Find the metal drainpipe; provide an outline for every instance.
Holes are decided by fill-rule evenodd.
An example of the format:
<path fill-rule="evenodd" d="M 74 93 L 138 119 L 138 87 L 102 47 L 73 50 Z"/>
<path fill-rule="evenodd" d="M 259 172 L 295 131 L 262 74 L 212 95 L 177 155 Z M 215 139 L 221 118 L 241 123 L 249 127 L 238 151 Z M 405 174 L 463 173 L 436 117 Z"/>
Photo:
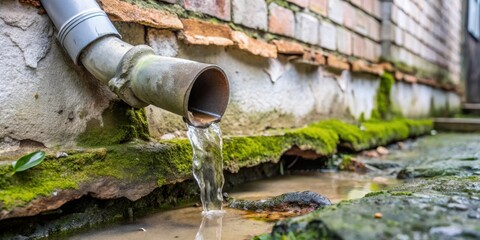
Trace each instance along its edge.
<path fill-rule="evenodd" d="M 229 83 L 226 75 L 220 67 L 177 58 L 162 57 L 155 54 L 152 48 L 145 45 L 133 46 L 121 40 L 120 35 L 108 18 L 98 5 L 95 0 L 40 0 L 43 6 L 59 31 L 57 37 L 73 61 L 77 64 L 81 62 L 86 69 L 118 95 L 125 102 L 134 107 L 144 107 L 151 104 L 182 116 L 187 123 L 199 127 L 205 127 L 214 122 L 220 121 L 226 109 L 229 98 Z"/>

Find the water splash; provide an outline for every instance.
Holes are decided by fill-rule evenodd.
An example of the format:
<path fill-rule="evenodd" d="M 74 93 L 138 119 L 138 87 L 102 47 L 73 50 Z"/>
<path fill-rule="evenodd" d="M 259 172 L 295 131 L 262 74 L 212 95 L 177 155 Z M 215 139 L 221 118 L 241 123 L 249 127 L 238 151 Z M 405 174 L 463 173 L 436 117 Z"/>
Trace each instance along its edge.
<path fill-rule="evenodd" d="M 204 213 L 203 216 L 201 224 L 195 237 L 195 240 L 221 240 L 222 238 L 222 233 L 223 217 L 225 212 L 221 210 L 212 210 L 207 213 Z"/>
<path fill-rule="evenodd" d="M 208 128 L 199 128 L 191 125 L 187 125 L 188 129 L 187 134 L 193 149 L 193 174 L 199 186 L 204 215 L 208 215 L 208 212 L 215 210 L 222 210 L 222 205 L 223 199 L 222 194 L 222 190 L 224 183 L 222 149 L 222 140 L 220 126 L 216 123 L 212 123 Z"/>

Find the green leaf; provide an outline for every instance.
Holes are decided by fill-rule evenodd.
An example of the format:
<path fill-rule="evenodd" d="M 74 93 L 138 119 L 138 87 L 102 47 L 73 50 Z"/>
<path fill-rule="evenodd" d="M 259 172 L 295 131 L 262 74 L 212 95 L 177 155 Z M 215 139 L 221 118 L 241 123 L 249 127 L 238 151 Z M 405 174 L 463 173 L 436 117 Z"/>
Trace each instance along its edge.
<path fill-rule="evenodd" d="M 45 156 L 45 152 L 43 151 L 36 151 L 22 157 L 18 160 L 12 163 L 13 169 L 14 167 L 14 172 L 19 172 L 24 171 L 33 167 L 39 164 L 44 160 Z"/>

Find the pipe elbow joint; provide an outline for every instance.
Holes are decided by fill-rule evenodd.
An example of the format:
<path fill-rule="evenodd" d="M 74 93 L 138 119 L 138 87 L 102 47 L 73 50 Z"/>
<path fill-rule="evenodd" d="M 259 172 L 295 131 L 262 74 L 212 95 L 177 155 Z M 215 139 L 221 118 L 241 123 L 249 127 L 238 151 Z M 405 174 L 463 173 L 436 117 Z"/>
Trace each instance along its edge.
<path fill-rule="evenodd" d="M 109 88 L 128 104 L 134 107 L 144 107 L 151 104 L 182 116 L 188 124 L 200 127 L 207 126 L 211 123 L 220 120 L 226 109 L 229 98 L 229 85 L 227 77 L 223 70 L 215 65 L 200 63 L 183 59 L 163 57 L 154 54 L 153 49 L 145 45 L 133 46 L 120 40 L 120 36 L 106 14 L 100 8 L 95 0 L 41 0 L 43 6 L 59 31 L 58 37 L 59 41 L 76 64 L 80 62 L 98 79 L 109 86 Z"/>
<path fill-rule="evenodd" d="M 229 83 L 225 72 L 219 67 L 215 65 L 196 62 L 183 59 L 157 56 L 151 47 L 140 45 L 132 48 L 124 55 L 117 69 L 116 74 L 108 83 L 110 89 L 131 106 L 136 107 L 144 107 L 150 104 L 182 116 L 187 123 L 199 127 L 205 127 L 214 122 L 220 121 L 227 108 L 229 97 Z"/>

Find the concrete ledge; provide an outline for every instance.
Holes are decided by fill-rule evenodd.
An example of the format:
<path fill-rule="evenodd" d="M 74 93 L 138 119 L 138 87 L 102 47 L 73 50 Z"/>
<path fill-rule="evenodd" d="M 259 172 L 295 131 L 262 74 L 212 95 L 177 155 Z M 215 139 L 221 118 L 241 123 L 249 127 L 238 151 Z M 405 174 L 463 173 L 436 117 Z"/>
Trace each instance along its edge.
<path fill-rule="evenodd" d="M 480 118 L 435 118 L 434 121 L 434 128 L 438 130 L 445 131 L 467 132 L 476 132 L 480 131 Z"/>
<path fill-rule="evenodd" d="M 162 186 L 179 183 L 192 178 L 191 161 L 192 152 L 188 140 L 182 139 L 158 143 L 148 142 L 136 142 L 91 149 L 64 150 L 69 156 L 56 158 L 55 153 L 59 149 L 47 150 L 48 157 L 42 164 L 30 170 L 12 175 L 10 161 L 0 161 L 0 220 L 18 217 L 32 216 L 57 209 L 67 202 L 86 196 L 90 196 L 97 199 L 113 199 L 126 198 L 132 201 L 137 201 Z M 224 137 L 224 166 L 226 171 L 234 173 L 243 168 L 257 166 L 264 163 L 276 163 L 284 153 L 293 148 L 309 151 L 314 159 L 333 154 L 339 149 L 349 148 L 353 152 L 428 133 L 432 128 L 432 120 L 417 120 L 400 119 L 389 121 L 369 121 L 354 125 L 335 120 L 322 121 L 303 128 L 286 130 L 267 136 Z"/>

